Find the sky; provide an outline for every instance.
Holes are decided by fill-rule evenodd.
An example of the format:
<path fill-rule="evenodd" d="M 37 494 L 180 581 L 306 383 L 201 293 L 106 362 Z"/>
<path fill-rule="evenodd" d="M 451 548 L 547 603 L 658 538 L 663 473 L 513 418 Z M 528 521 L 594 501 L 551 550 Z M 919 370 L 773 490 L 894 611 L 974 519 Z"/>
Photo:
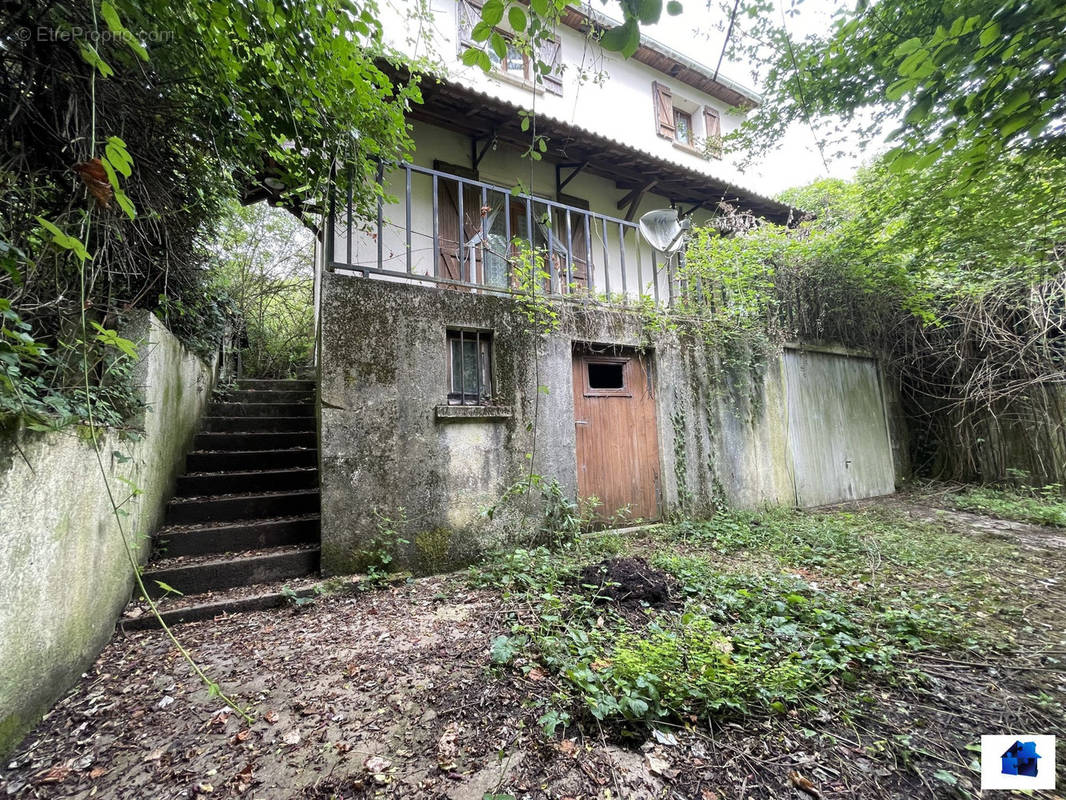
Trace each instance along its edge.
<path fill-rule="evenodd" d="M 768 195 L 824 177 L 850 178 L 861 164 L 873 156 L 871 152 L 867 156 L 839 157 L 827 152 L 828 172 L 818 151 L 812 129 L 806 125 L 794 125 L 779 148 L 771 152 L 744 174 L 745 184 L 756 191 Z M 707 0 L 683 0 L 684 12 L 675 18 L 664 14 L 660 23 L 643 29 L 647 35 L 697 61 L 714 68 L 722 51 L 728 14 L 713 0 L 709 9 Z M 827 31 L 831 23 L 833 12 L 845 5 L 837 0 L 805 0 L 798 7 L 799 13 L 787 21 L 790 33 L 797 41 L 809 34 Z M 762 89 L 753 77 L 751 64 L 731 62 L 727 56 L 721 67 L 722 74 L 757 90 Z M 620 19 L 621 11 L 609 5 L 602 9 L 607 15 Z"/>

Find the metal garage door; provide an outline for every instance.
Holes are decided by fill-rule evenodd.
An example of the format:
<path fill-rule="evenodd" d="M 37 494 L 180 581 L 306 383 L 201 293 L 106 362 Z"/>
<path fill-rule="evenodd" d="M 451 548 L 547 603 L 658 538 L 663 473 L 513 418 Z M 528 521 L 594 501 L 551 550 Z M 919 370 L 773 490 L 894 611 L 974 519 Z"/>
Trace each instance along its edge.
<path fill-rule="evenodd" d="M 888 494 L 894 491 L 894 469 L 877 362 L 873 359 L 787 349 L 784 354 L 788 405 L 789 441 L 794 472 L 794 482 L 797 506 L 811 506 Z"/>

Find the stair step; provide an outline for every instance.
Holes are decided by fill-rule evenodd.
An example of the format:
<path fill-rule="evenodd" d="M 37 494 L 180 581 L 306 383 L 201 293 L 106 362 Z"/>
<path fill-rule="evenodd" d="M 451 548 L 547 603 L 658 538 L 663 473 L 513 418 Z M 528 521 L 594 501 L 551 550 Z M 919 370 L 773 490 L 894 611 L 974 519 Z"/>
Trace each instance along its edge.
<path fill-rule="evenodd" d="M 304 432 L 316 430 L 316 422 L 313 416 L 217 416 L 213 415 L 203 418 L 202 432 Z"/>
<path fill-rule="evenodd" d="M 298 517 L 288 517 L 217 525 L 171 526 L 160 529 L 153 538 L 154 546 L 160 558 L 191 556 L 274 547 L 317 543 L 320 535 L 320 520 L 318 514 Z"/>
<path fill-rule="evenodd" d="M 268 390 L 264 389 L 246 390 L 238 390 L 225 395 L 225 402 L 242 403 L 303 403 L 314 402 L 316 392 L 312 389 L 286 390 Z"/>
<path fill-rule="evenodd" d="M 186 472 L 252 471 L 259 469 L 282 469 L 317 466 L 318 462 L 318 452 L 314 447 L 300 447 L 269 450 L 243 450 L 190 452 L 186 457 Z"/>
<path fill-rule="evenodd" d="M 318 482 L 317 468 L 312 467 L 302 467 L 290 469 L 235 471 L 184 474 L 177 479 L 177 497 L 201 497 L 207 495 L 286 491 L 317 488 Z"/>
<path fill-rule="evenodd" d="M 317 434 L 313 431 L 300 431 L 298 432 L 236 432 L 198 433 L 194 440 L 195 450 L 230 451 L 274 450 L 297 447 L 315 447 Z"/>
<path fill-rule="evenodd" d="M 165 622 L 169 625 L 215 618 L 221 615 L 272 609 L 284 606 L 297 598 L 317 597 L 324 592 L 327 585 L 317 576 L 308 576 L 208 592 L 189 596 L 168 596 L 157 602 L 157 606 Z M 120 628 L 127 631 L 158 627 L 158 622 L 145 601 L 135 601 L 128 605 L 120 621 Z M 343 580 L 333 579 L 328 584 L 328 594 L 343 594 L 357 590 L 363 578 L 354 576 Z"/>
<path fill-rule="evenodd" d="M 243 390 L 265 390 L 284 391 L 288 390 L 303 391 L 313 391 L 315 387 L 315 381 L 311 379 L 250 379 L 242 378 L 237 381 L 238 389 Z"/>
<path fill-rule="evenodd" d="M 211 405 L 208 413 L 213 416 L 228 417 L 313 417 L 315 413 L 315 406 L 313 402 L 308 401 L 301 403 L 278 403 L 256 402 L 239 403 L 235 402 L 218 402 Z"/>
<path fill-rule="evenodd" d="M 256 493 L 173 499 L 166 508 L 165 525 L 176 525 L 261 519 L 289 515 L 318 513 L 319 507 L 319 491 L 315 489 L 289 492 Z"/>
<path fill-rule="evenodd" d="M 178 563 L 172 564 L 163 559 L 157 566 L 144 571 L 143 580 L 147 591 L 155 598 L 167 593 L 157 582 L 161 582 L 186 595 L 190 595 L 240 586 L 247 586 L 309 575 L 317 571 L 319 564 L 319 548 L 315 546 L 274 551 L 262 551 L 236 557 L 202 560 L 187 564 Z"/>

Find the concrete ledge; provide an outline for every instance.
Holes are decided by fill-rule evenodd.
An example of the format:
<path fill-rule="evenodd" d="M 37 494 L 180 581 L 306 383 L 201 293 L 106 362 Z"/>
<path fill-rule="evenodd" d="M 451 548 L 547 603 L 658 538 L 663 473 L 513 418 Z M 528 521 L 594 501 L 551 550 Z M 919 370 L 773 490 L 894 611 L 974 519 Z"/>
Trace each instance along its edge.
<path fill-rule="evenodd" d="M 472 406 L 450 405 L 436 405 L 435 410 L 435 417 L 437 421 L 448 422 L 453 421 L 507 419 L 514 415 L 511 406 Z"/>

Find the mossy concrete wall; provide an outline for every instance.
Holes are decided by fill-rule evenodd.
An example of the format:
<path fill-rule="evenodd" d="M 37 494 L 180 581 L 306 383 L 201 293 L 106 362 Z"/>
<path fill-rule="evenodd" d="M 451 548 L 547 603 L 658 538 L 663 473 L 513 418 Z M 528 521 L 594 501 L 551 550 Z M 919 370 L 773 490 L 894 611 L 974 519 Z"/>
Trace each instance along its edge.
<path fill-rule="evenodd" d="M 746 507 L 796 502 L 788 429 L 788 387 L 781 357 L 761 364 L 749 353 L 720 353 L 693 330 L 656 331 L 640 313 L 572 305 L 561 306 L 558 326 L 547 335 L 530 324 L 521 303 L 510 297 L 445 290 L 324 273 L 322 279 L 320 344 L 322 564 L 329 574 L 363 570 L 381 547 L 391 550 L 399 563 L 420 571 L 440 570 L 472 559 L 508 534 L 504 525 L 489 522 L 481 512 L 530 471 L 529 453 L 533 453 L 533 472 L 558 481 L 568 497 L 577 495 L 577 474 L 572 367 L 574 346 L 631 347 L 645 351 L 655 388 L 662 514 L 709 515 L 723 505 Z M 438 411 L 447 394 L 446 338 L 449 327 L 491 331 L 496 415 L 455 419 Z"/>
<path fill-rule="evenodd" d="M 149 548 L 148 536 L 157 525 L 214 384 L 214 370 L 184 348 L 154 316 L 144 313 L 122 334 L 138 343 L 139 358 L 136 379 L 148 407 L 138 425 L 144 429 L 137 440 L 111 430 L 99 436 L 100 465 L 86 431 L 73 428 L 47 434 L 19 429 L 0 440 L 0 755 L 12 748 L 61 694 L 72 685 L 111 636 L 117 618 L 131 594 L 134 574 L 106 492 L 108 486 L 123 509 L 122 525 L 137 559 L 143 563 Z M 139 488 L 141 494 L 130 499 L 130 484 Z"/>

